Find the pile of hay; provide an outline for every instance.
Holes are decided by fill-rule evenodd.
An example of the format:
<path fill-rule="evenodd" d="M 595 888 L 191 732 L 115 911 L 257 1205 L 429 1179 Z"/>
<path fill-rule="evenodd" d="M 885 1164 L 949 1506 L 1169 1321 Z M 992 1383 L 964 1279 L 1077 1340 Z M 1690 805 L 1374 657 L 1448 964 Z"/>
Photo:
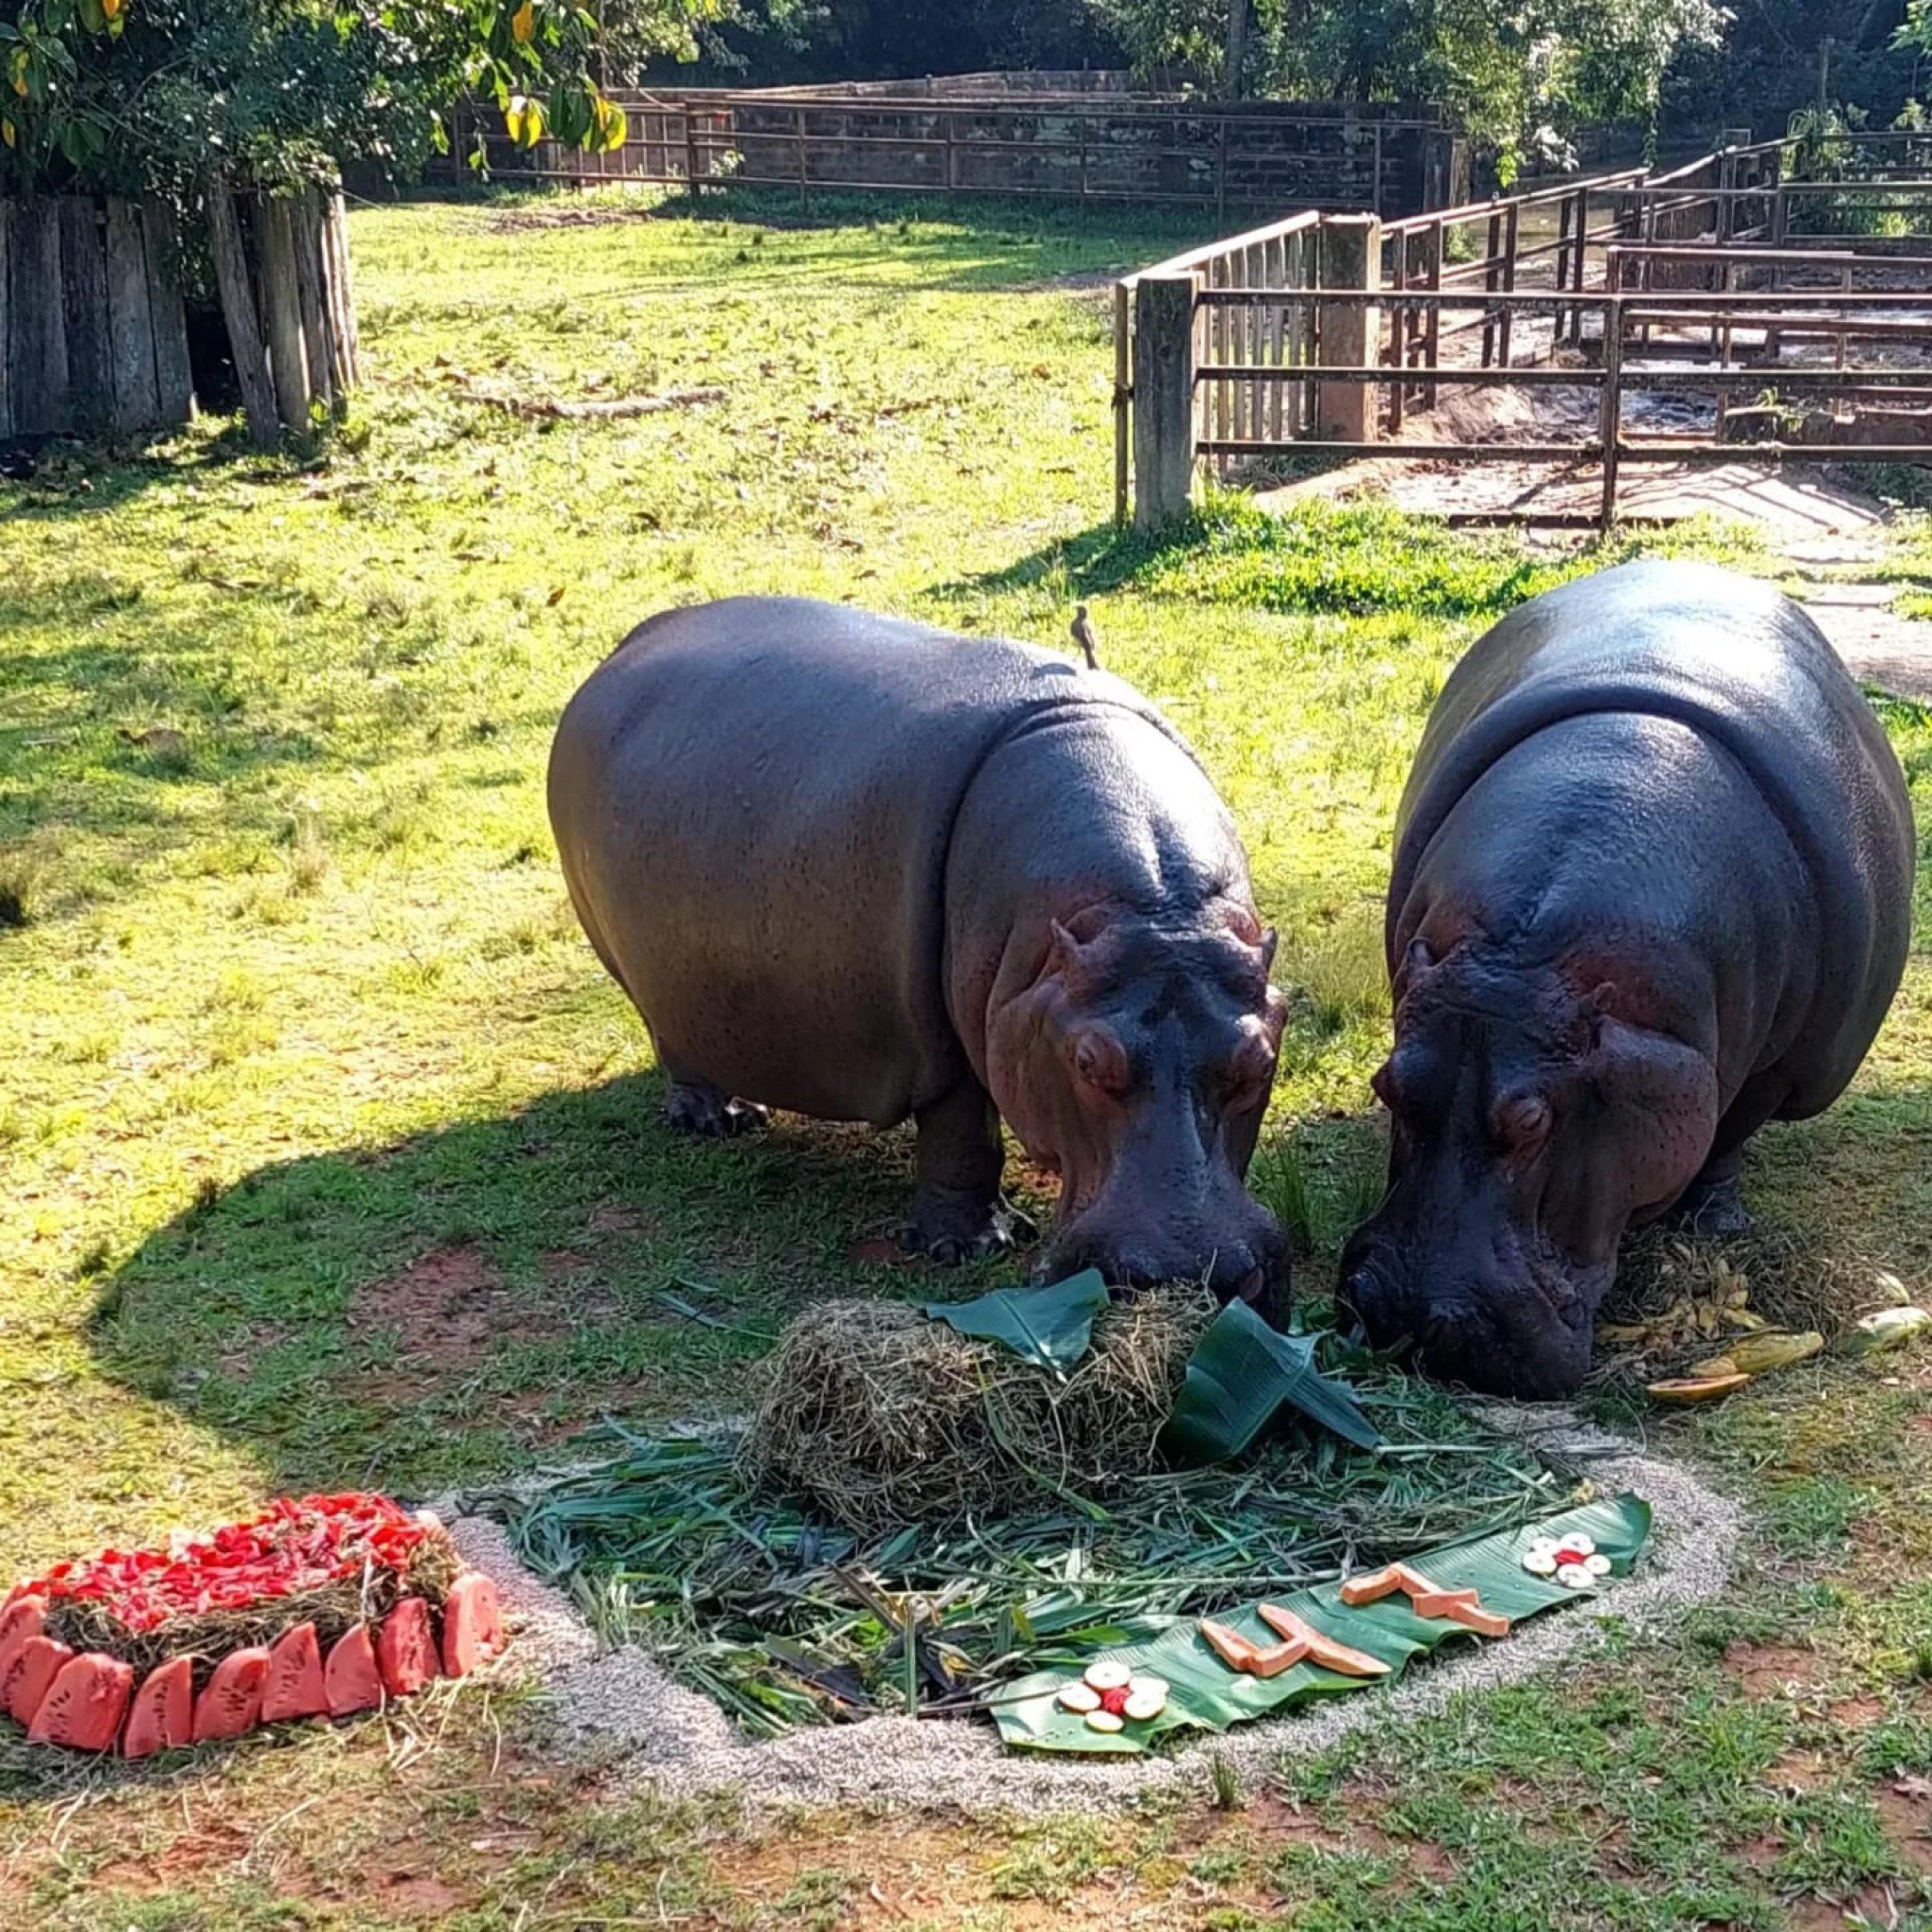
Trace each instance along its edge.
<path fill-rule="evenodd" d="M 1063 1379 L 1030 1365 L 998 1343 L 967 1337 L 906 1306 L 840 1300 L 814 1306 L 787 1329 L 773 1356 L 770 1388 L 742 1442 L 739 1469 L 757 1487 L 804 1495 L 842 1525 L 866 1535 L 905 1524 L 1009 1513 L 1047 1489 L 1103 1494 L 1154 1467 L 1154 1443 L 1185 1378 L 1187 1361 L 1216 1311 L 1214 1297 L 1197 1286 L 1148 1291 L 1100 1312 L 1088 1353 Z"/>

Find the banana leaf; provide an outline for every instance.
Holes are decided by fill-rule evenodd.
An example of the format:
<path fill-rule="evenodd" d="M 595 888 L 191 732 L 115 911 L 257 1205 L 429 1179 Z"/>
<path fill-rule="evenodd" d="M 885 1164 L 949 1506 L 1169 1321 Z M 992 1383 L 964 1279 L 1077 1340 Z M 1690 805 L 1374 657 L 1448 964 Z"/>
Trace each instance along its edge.
<path fill-rule="evenodd" d="M 1080 1361 L 1090 1346 L 1093 1318 L 1108 1302 L 1108 1289 L 1099 1270 L 1089 1269 L 1056 1283 L 1038 1288 L 995 1291 L 967 1302 L 930 1302 L 921 1308 L 926 1317 L 945 1322 L 963 1335 L 1000 1342 L 1035 1366 L 1052 1372 L 1064 1372 Z"/>
<path fill-rule="evenodd" d="M 1229 1301 L 1204 1334 L 1190 1360 L 1184 1386 L 1160 1438 L 1160 1449 L 1172 1463 L 1207 1466 L 1241 1455 L 1285 1404 L 1359 1447 L 1373 1448 L 1384 1440 L 1346 1386 L 1321 1375 L 1312 1364 L 1315 1339 L 1311 1335 L 1284 1335 L 1270 1328 L 1244 1301 Z"/>
<path fill-rule="evenodd" d="M 1386 1678 L 1348 1678 L 1305 1662 L 1269 1680 L 1234 1673 L 1206 1645 L 1193 1619 L 1176 1619 L 1159 1636 L 1106 1649 L 1105 1655 L 1169 1682 L 1169 1702 L 1161 1716 L 1115 1734 L 1091 1730 L 1082 1716 L 1062 1709 L 1054 1699 L 1078 1667 L 1029 1674 L 998 1692 L 992 1705 L 1001 1737 L 1009 1745 L 1069 1753 L 1136 1754 L 1169 1732 L 1189 1728 L 1213 1731 L 1321 1698 L 1358 1692 L 1394 1680 L 1412 1659 L 1453 1638 L 1485 1642 L 1453 1621 L 1419 1619 L 1401 1594 L 1352 1609 L 1341 1603 L 1336 1584 L 1326 1584 L 1273 1599 L 1343 1643 L 1380 1658 L 1391 1667 Z M 1651 1507 L 1628 1493 L 1512 1530 L 1438 1547 L 1411 1561 L 1440 1587 L 1476 1587 L 1482 1605 L 1518 1621 L 1563 1604 L 1602 1600 L 1615 1608 L 1614 1580 L 1627 1575 L 1651 1536 Z M 1605 1589 L 1577 1593 L 1521 1568 L 1521 1556 L 1534 1538 L 1586 1533 L 1613 1565 Z M 1248 1603 L 1218 1619 L 1261 1645 L 1279 1641 Z"/>

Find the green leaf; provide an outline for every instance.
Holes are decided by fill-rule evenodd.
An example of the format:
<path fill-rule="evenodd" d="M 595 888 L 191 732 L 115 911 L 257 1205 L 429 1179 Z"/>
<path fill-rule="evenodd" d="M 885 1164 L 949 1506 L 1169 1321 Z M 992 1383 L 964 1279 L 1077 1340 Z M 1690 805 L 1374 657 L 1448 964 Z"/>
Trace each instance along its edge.
<path fill-rule="evenodd" d="M 1037 1289 L 995 1291 L 966 1303 L 925 1303 L 921 1312 L 929 1318 L 943 1321 L 963 1335 L 1000 1342 L 1037 1367 L 1052 1371 L 1065 1371 L 1082 1357 L 1090 1345 L 1093 1317 L 1108 1301 L 1107 1286 L 1098 1270 L 1089 1269 L 1060 1282 Z"/>
<path fill-rule="evenodd" d="M 1097 1733 L 1054 1700 L 1079 1665 L 1032 1674 L 1003 1689 L 993 1700 L 993 1714 L 1004 1742 L 1014 1746 L 1076 1753 L 1136 1754 L 1166 1733 L 1179 1729 L 1225 1730 L 1231 1726 L 1321 1698 L 1365 1691 L 1395 1680 L 1411 1660 L 1456 1637 L 1486 1642 L 1453 1621 L 1419 1619 L 1400 1594 L 1354 1609 L 1341 1603 L 1337 1585 L 1328 1584 L 1270 1600 L 1279 1602 L 1333 1637 L 1390 1665 L 1387 1677 L 1354 1679 L 1304 1662 L 1269 1680 L 1234 1673 L 1206 1645 L 1193 1619 L 1175 1619 L 1157 1637 L 1104 1649 L 1136 1673 L 1156 1674 L 1170 1684 L 1168 1706 L 1159 1718 L 1119 1733 Z M 1612 1564 L 1612 1580 L 1626 1575 L 1650 1539 L 1652 1511 L 1641 1498 L 1628 1494 L 1512 1530 L 1447 1546 L 1410 1559 L 1432 1581 L 1444 1588 L 1476 1587 L 1483 1605 L 1519 1621 L 1565 1604 L 1599 1601 L 1614 1611 L 1617 1591 L 1573 1592 L 1521 1568 L 1521 1555 L 1534 1537 L 1586 1533 Z M 1261 1644 L 1279 1641 L 1249 1603 L 1218 1619 Z"/>
<path fill-rule="evenodd" d="M 1383 1439 L 1346 1386 L 1323 1376 L 1313 1367 L 1314 1336 L 1282 1334 L 1268 1326 L 1245 1302 L 1228 1302 L 1204 1334 L 1189 1362 L 1185 1384 L 1160 1439 L 1161 1450 L 1173 1462 L 1194 1465 L 1221 1462 L 1242 1454 L 1285 1404 L 1359 1447 L 1373 1448 Z"/>

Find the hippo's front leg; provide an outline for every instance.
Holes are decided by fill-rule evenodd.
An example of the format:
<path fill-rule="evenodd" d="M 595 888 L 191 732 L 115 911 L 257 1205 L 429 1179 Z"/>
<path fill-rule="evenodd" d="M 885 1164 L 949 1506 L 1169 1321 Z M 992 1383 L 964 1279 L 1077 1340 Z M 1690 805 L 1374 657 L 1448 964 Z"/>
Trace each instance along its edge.
<path fill-rule="evenodd" d="M 1712 1157 L 1672 1209 L 1671 1220 L 1690 1234 L 1715 1240 L 1749 1232 L 1754 1224 L 1741 1195 L 1742 1145 Z"/>
<path fill-rule="evenodd" d="M 1012 1218 L 998 1199 L 1004 1158 L 998 1116 L 985 1088 L 969 1074 L 939 1100 L 916 1111 L 918 1181 L 910 1218 L 901 1236 L 903 1246 L 947 1265 L 984 1257 L 1012 1244 Z"/>

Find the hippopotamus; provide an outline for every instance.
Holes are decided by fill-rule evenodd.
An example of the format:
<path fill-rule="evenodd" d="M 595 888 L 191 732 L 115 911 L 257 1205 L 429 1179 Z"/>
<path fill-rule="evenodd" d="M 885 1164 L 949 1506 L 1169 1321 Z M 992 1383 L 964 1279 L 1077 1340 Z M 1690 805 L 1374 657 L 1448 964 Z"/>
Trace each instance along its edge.
<path fill-rule="evenodd" d="M 1594 1317 L 1612 1280 L 1620 1235 L 1673 1209 L 1711 1234 L 1745 1225 L 1737 1186 L 1742 1149 L 1765 1120 L 1814 1116 L 1842 1092 L 1868 1050 L 1899 985 L 1907 951 L 1915 839 L 1903 773 L 1870 708 L 1822 635 L 1798 607 L 1765 585 L 1708 566 L 1645 561 L 1579 580 L 1530 600 L 1487 631 L 1455 668 L 1431 713 L 1399 808 L 1384 935 L 1393 1002 L 1394 1050 L 1371 1082 L 1391 1124 L 1386 1198 L 1344 1248 L 1338 1297 L 1378 1346 L 1411 1345 L 1423 1370 L 1488 1392 L 1544 1399 L 1573 1392 L 1589 1368 Z"/>
<path fill-rule="evenodd" d="M 1215 790 L 1173 727 L 1125 682 L 1034 647 L 962 636 L 836 605 L 793 599 L 732 598 L 648 618 L 590 676 L 564 711 L 549 763 L 549 811 L 570 895 L 590 943 L 641 1014 L 670 1084 L 664 1114 L 672 1127 L 715 1136 L 756 1123 L 768 1108 L 879 1126 L 916 1121 L 916 1186 L 903 1242 L 940 1263 L 984 1256 L 1010 1242 L 1000 1118 L 1062 1185 L 1057 1219 L 1035 1271 L 1045 1279 L 1095 1266 L 1118 1288 L 1192 1278 L 1278 1321 L 1288 1308 L 1287 1241 L 1243 1183 L 1273 1082 L 1285 1004 L 1268 978 L 1277 938 L 1257 917 L 1243 844 Z"/>

